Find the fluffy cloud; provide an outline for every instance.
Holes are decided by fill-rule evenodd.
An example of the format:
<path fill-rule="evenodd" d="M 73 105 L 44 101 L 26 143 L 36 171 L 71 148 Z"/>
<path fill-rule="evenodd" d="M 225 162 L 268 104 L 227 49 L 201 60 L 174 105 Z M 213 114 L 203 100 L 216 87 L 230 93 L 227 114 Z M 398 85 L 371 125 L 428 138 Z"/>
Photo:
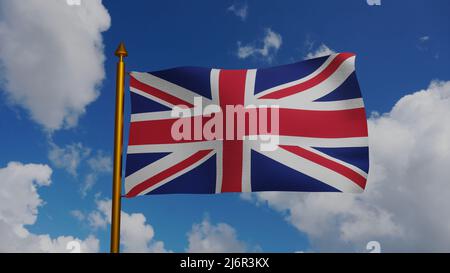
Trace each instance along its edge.
<path fill-rule="evenodd" d="M 430 36 L 423 36 L 419 38 L 420 43 L 421 42 L 425 42 L 429 40 L 430 38 Z"/>
<path fill-rule="evenodd" d="M 131 213 L 131 214 L 121 211 L 121 244 L 123 248 L 123 252 L 167 252 L 162 241 L 158 241 L 154 240 L 154 230 L 152 226 L 146 222 L 146 217 L 141 213 Z M 88 214 L 88 221 L 91 227 L 95 229 L 102 228 L 106 228 L 111 222 L 111 200 L 107 199 L 102 200 L 97 200 L 97 209 Z"/>
<path fill-rule="evenodd" d="M 238 47 L 237 56 L 241 59 L 245 59 L 252 56 L 255 57 L 260 57 L 270 62 L 273 58 L 276 53 L 281 46 L 282 42 L 282 38 L 281 35 L 273 31 L 269 28 L 265 29 L 266 34 L 262 42 L 262 47 L 257 47 L 252 44 L 243 45 L 239 40 L 238 43 Z"/>
<path fill-rule="evenodd" d="M 106 155 L 101 151 L 98 151 L 96 155 L 87 160 L 88 166 L 90 171 L 86 176 L 83 184 L 81 189 L 81 193 L 83 197 L 87 195 L 88 191 L 91 190 L 100 175 L 110 173 L 112 172 L 112 160 L 110 156 Z"/>
<path fill-rule="evenodd" d="M 64 169 L 73 176 L 77 176 L 78 168 L 81 162 L 88 157 L 91 153 L 91 149 L 87 147 L 83 146 L 83 144 L 79 143 L 74 143 L 67 145 L 64 147 L 60 147 L 51 141 L 50 148 L 48 154 L 49 159 L 55 167 Z"/>
<path fill-rule="evenodd" d="M 88 160 L 88 164 L 91 170 L 97 172 L 111 172 L 112 170 L 112 164 L 111 157 L 107 155 L 105 155 L 102 151 L 98 151 L 96 155 Z"/>
<path fill-rule="evenodd" d="M 106 229 L 107 226 L 109 221 L 108 219 L 103 212 L 99 211 L 92 211 L 88 216 L 88 220 L 89 226 L 95 230 L 100 229 Z"/>
<path fill-rule="evenodd" d="M 224 223 L 219 223 L 216 225 L 211 224 L 206 218 L 201 223 L 193 225 L 192 229 L 187 234 L 189 243 L 186 252 L 245 252 L 247 249 L 246 243 L 238 240 L 235 229 L 229 225 Z M 158 253 L 171 251 L 166 250 L 163 242 L 154 240 L 155 233 L 153 227 L 147 223 L 146 217 L 141 213 L 128 213 L 121 211 L 121 244 L 123 248 L 123 252 L 144 252 L 142 253 L 154 252 Z M 78 211 L 73 211 L 72 216 L 82 221 L 86 219 L 90 227 L 95 230 L 100 229 L 106 229 L 111 222 L 111 199 L 97 199 L 97 209 L 91 212 L 86 215 Z M 257 245 L 253 250 L 258 251 L 261 250 Z"/>
<path fill-rule="evenodd" d="M 2 0 L 0 6 L 0 58 L 2 81 L 4 85 L 4 89 L 11 103 L 19 105 L 28 110 L 32 119 L 50 131 L 62 128 L 75 126 L 79 117 L 86 111 L 86 106 L 95 100 L 99 94 L 97 88 L 105 76 L 103 65 L 104 59 L 102 38 L 101 33 L 110 27 L 110 16 L 100 0 L 82 1 L 80 6 L 68 6 L 66 1 L 56 0 L 26 0 L 21 1 L 11 0 Z"/>
<path fill-rule="evenodd" d="M 416 44 L 416 48 L 423 53 L 432 54 L 434 59 L 439 59 L 439 53 L 433 45 L 434 44 L 429 42 L 431 42 L 431 37 L 427 35 L 426 35 L 418 38 L 418 42 Z"/>
<path fill-rule="evenodd" d="M 335 53 L 335 51 L 331 49 L 327 46 L 325 44 L 321 44 L 315 51 L 308 53 L 305 57 L 305 59 L 309 59 L 316 58 L 329 55 Z"/>
<path fill-rule="evenodd" d="M 73 210 L 69 212 L 71 213 L 70 214 L 75 218 L 80 221 L 83 221 L 85 219 L 85 215 L 79 210 Z"/>
<path fill-rule="evenodd" d="M 146 217 L 141 213 L 135 213 L 129 214 L 122 211 L 121 219 L 123 227 L 121 229 L 121 242 L 124 247 L 124 252 L 166 252 L 163 241 L 152 241 L 154 234 L 154 230 L 152 226 L 146 223 Z"/>
<path fill-rule="evenodd" d="M 450 214 L 450 169 L 447 165 L 450 161 L 450 82 L 433 81 L 427 89 L 418 91 L 400 99 L 390 112 L 382 115 L 374 114 L 369 120 L 370 151 L 371 155 L 370 161 L 371 167 L 366 192 L 359 195 L 324 193 L 262 193 L 254 196 L 258 202 L 266 202 L 275 209 L 284 212 L 288 221 L 301 231 L 309 235 L 313 247 L 320 251 L 364 251 L 367 242 L 374 240 L 380 241 L 382 251 L 404 251 L 408 252 L 425 251 L 429 252 L 440 251 L 450 251 Z"/>
<path fill-rule="evenodd" d="M 0 187 L 0 242 L 0 252 L 69 252 L 66 248 L 68 242 L 73 241 L 79 242 L 83 252 L 97 252 L 99 248 L 99 240 L 92 236 L 88 236 L 85 240 L 81 240 L 72 236 L 61 236 L 54 238 L 47 234 L 32 234 L 25 226 L 32 225 L 36 222 L 38 214 L 38 208 L 44 203 L 37 192 L 38 187 L 50 185 L 52 171 L 47 165 L 35 164 L 23 164 L 16 162 L 10 162 L 6 167 L 0 169 L 0 181 L 2 181 L 2 187 Z"/>
<path fill-rule="evenodd" d="M 245 252 L 247 247 L 244 243 L 238 240 L 236 232 L 234 228 L 229 225 L 225 223 L 219 223 L 216 225 L 211 224 L 206 218 L 199 224 L 194 224 L 191 231 L 188 234 L 188 239 L 189 243 L 188 247 L 186 251 L 189 252 Z"/>
<path fill-rule="evenodd" d="M 85 197 L 92 188 L 98 179 L 99 176 L 107 173 L 111 173 L 112 169 L 112 161 L 110 156 L 106 155 L 100 150 L 93 155 L 91 148 L 87 147 L 81 143 L 73 143 L 61 147 L 50 141 L 50 147 L 48 157 L 53 165 L 58 168 L 63 168 L 70 174 L 75 177 L 78 177 L 78 167 L 85 165 L 88 171 L 83 180 L 80 190 L 82 197 Z"/>
<path fill-rule="evenodd" d="M 229 7 L 228 8 L 227 10 L 231 12 L 238 17 L 243 21 L 245 21 L 247 17 L 248 13 L 248 5 L 246 4 L 234 4 Z"/>

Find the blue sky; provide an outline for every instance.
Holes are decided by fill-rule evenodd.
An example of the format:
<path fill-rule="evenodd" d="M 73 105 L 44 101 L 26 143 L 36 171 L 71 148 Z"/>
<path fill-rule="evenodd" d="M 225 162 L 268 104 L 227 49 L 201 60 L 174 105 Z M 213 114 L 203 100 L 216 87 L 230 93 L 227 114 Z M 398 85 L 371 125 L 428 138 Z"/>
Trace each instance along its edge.
<path fill-rule="evenodd" d="M 186 65 L 227 68 L 256 68 L 291 63 L 302 59 L 321 48 L 327 48 L 337 52 L 353 52 L 357 54 L 357 73 L 368 115 L 372 112 L 387 113 L 403 97 L 416 91 L 428 88 L 433 80 L 449 81 L 450 2 L 445 0 L 427 1 L 382 1 L 380 6 L 370 6 L 363 0 L 341 1 L 173 1 L 134 1 L 102 1 L 112 21 L 108 30 L 102 32 L 105 76 L 95 88 L 99 93 L 98 97 L 85 104 L 85 113 L 80 114 L 76 125 L 50 129 L 30 116 L 29 106 L 13 95 L 14 88 L 8 85 L 10 73 L 3 73 L 0 102 L 0 125 L 1 139 L 0 168 L 4 168 L 12 161 L 47 165 L 53 170 L 50 187 L 38 187 L 38 193 L 44 204 L 39 207 L 37 221 L 26 228 L 34 234 L 48 234 L 52 237 L 67 235 L 85 239 L 90 233 L 100 240 L 100 251 L 109 251 L 109 228 L 93 228 L 87 219 L 90 212 L 97 210 L 97 201 L 111 197 L 111 174 L 106 166 L 102 171 L 95 171 L 87 161 L 97 156 L 107 158 L 112 156 L 115 88 L 115 58 L 113 54 L 119 42 L 124 40 L 129 54 L 126 63 L 127 70 L 148 71 Z M 301 251 L 339 250 L 342 245 L 328 249 L 310 237 L 311 233 L 293 219 L 293 208 L 267 204 L 261 199 L 244 200 L 238 193 L 213 196 L 181 195 L 149 196 L 123 200 L 122 209 L 128 213 L 142 213 L 154 230 L 153 240 L 162 241 L 166 250 L 181 252 L 188 248 L 188 235 L 194 225 L 206 221 L 214 226 L 222 222 L 233 228 L 239 241 L 246 245 L 246 251 L 288 252 Z M 89 156 L 79 158 L 75 175 L 52 160 L 49 154 L 56 147 L 64 148 L 76 142 L 89 151 Z M 256 53 L 244 58 L 238 56 L 238 48 L 246 45 L 261 49 L 269 29 L 280 37 L 281 45 L 269 48 L 267 55 Z M 95 173 L 95 184 L 83 195 L 80 190 L 88 175 Z M 81 212 L 86 219 L 80 220 L 73 216 L 74 209 Z M 47 82 L 34 82 L 35 86 L 50 84 L 53 79 L 50 74 Z M 125 115 L 127 121 L 130 104 L 126 94 Z M 10 61 L 6 61 L 0 50 L 0 56 L 8 71 Z M 65 13 L 82 7 L 66 6 Z M 360 250 L 366 247 L 360 243 L 350 248 Z M 341 251 L 347 250 L 348 242 L 343 242 Z M 246 15 L 233 12 L 245 8 Z M 414 250 L 414 246 L 404 245 L 406 250 Z M 368 236 L 360 241 L 370 241 L 372 237 Z M 334 234 L 339 237 L 339 229 Z M 125 142 L 128 135 L 125 130 Z"/>

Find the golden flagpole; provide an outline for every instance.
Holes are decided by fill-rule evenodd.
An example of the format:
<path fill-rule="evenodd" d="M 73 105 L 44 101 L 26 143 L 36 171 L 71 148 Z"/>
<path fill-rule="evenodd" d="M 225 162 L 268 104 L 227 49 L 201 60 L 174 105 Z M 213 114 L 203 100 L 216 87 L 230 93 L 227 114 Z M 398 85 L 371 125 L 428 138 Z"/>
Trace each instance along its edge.
<path fill-rule="evenodd" d="M 125 66 L 124 59 L 128 54 L 125 48 L 124 43 L 120 43 L 115 53 L 115 55 L 120 58 L 117 64 L 116 81 L 116 93 L 115 116 L 114 154 L 113 179 L 111 225 L 111 238 L 110 253 L 119 253 L 120 239 L 120 224 L 121 202 L 121 193 L 122 161 L 123 130 L 124 93 Z"/>

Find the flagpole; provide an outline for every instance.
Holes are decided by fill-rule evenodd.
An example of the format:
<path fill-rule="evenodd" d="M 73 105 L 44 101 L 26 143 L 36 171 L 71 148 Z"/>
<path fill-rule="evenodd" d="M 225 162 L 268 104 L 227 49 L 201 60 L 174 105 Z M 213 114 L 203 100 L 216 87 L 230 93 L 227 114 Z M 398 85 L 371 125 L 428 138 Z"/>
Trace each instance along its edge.
<path fill-rule="evenodd" d="M 124 98 L 124 88 L 125 68 L 124 57 L 129 56 L 125 48 L 124 43 L 120 43 L 114 54 L 120 59 L 117 63 L 116 82 L 116 93 L 115 116 L 114 152 L 113 180 L 112 199 L 111 228 L 111 236 L 110 253 L 119 253 L 120 239 L 120 223 L 121 201 L 121 188 L 122 166 L 122 156 L 123 134 L 123 120 Z"/>

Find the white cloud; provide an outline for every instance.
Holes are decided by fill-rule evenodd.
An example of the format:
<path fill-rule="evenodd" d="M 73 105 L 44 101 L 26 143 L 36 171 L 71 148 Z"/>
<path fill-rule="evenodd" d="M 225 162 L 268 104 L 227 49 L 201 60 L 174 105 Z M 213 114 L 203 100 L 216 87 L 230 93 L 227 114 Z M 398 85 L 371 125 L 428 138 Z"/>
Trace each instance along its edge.
<path fill-rule="evenodd" d="M 305 59 L 309 59 L 316 58 L 329 55 L 336 53 L 335 51 L 331 49 L 327 46 L 325 44 L 321 44 L 315 51 L 308 53 L 305 57 Z"/>
<path fill-rule="evenodd" d="M 246 244 L 238 240 L 235 229 L 229 225 L 224 223 L 220 223 L 216 225 L 211 224 L 206 218 L 199 224 L 194 224 L 191 231 L 187 234 L 189 243 L 186 252 L 245 252 L 247 248 Z M 163 242 L 154 240 L 155 233 L 153 227 L 147 223 L 146 217 L 141 213 L 128 213 L 121 211 L 121 244 L 123 248 L 123 252 L 170 252 L 165 247 Z M 107 225 L 111 223 L 111 199 L 97 199 L 97 209 L 89 213 L 86 218 L 90 227 L 95 230 L 100 229 L 106 229 Z M 253 251 L 261 251 L 259 246 L 255 246 Z"/>
<path fill-rule="evenodd" d="M 121 244 L 123 248 L 123 252 L 167 252 L 162 241 L 158 241 L 154 240 L 154 230 L 152 226 L 146 222 L 146 217 L 141 213 L 133 213 L 131 214 L 121 211 Z M 97 200 L 97 210 L 90 213 L 88 218 L 90 226 L 95 229 L 102 228 L 106 228 L 111 222 L 111 200 L 107 199 L 102 200 Z"/>
<path fill-rule="evenodd" d="M 5 167 L 0 169 L 0 180 L 2 184 L 0 188 L 0 252 L 68 252 L 65 245 L 70 241 L 78 241 L 81 245 L 81 251 L 86 252 L 97 252 L 99 249 L 99 240 L 92 236 L 88 236 L 85 240 L 81 240 L 72 236 L 61 236 L 54 238 L 47 234 L 35 234 L 30 232 L 26 226 L 32 225 L 36 222 L 38 215 L 38 209 L 44 202 L 40 197 L 37 191 L 38 187 L 49 186 L 51 182 L 51 177 L 52 171 L 47 165 L 35 164 L 24 164 L 17 162 L 11 162 Z"/>
<path fill-rule="evenodd" d="M 409 252 L 424 251 L 450 251 L 450 211 L 450 169 L 447 165 L 450 161 L 450 82 L 433 81 L 428 88 L 403 97 L 396 104 L 390 112 L 382 115 L 375 115 L 369 119 L 370 157 L 371 167 L 367 189 L 360 195 L 324 193 L 262 193 L 255 196 L 259 202 L 267 202 L 272 207 L 285 213 L 288 221 L 301 231 L 309 235 L 312 244 L 318 251 L 364 251 L 367 242 L 374 240 L 381 242 L 381 251 L 405 251 Z"/>
<path fill-rule="evenodd" d="M 244 243 L 238 240 L 236 232 L 234 228 L 229 225 L 225 223 L 219 223 L 216 225 L 211 224 L 208 219 L 204 219 L 200 224 L 194 224 L 191 231 L 188 234 L 188 238 L 189 244 L 186 252 L 245 252 L 247 247 Z"/>
<path fill-rule="evenodd" d="M 255 57 L 261 57 L 266 60 L 270 62 L 273 58 L 276 53 L 281 46 L 282 42 L 282 38 L 281 35 L 273 31 L 269 28 L 265 29 L 266 35 L 262 42 L 262 47 L 257 47 L 251 44 L 244 45 L 238 40 L 238 47 L 237 56 L 241 59 L 245 59 L 252 56 Z"/>
<path fill-rule="evenodd" d="M 423 36 L 418 38 L 418 43 L 416 44 L 416 48 L 420 51 L 424 53 L 427 52 L 427 54 L 431 54 L 429 56 L 437 60 L 438 59 L 440 58 L 440 52 L 436 50 L 435 45 L 434 47 L 432 43 L 430 43 L 431 39 L 431 37 L 427 35 Z"/>
<path fill-rule="evenodd" d="M 111 157 L 106 155 L 101 151 L 98 151 L 96 155 L 88 160 L 88 164 L 90 167 L 92 171 L 99 172 L 111 172 L 112 170 L 112 164 Z"/>
<path fill-rule="evenodd" d="M 91 227 L 96 230 L 97 229 L 102 228 L 100 229 L 105 229 L 107 226 L 108 222 L 108 218 L 105 217 L 105 213 L 104 215 L 103 212 L 99 211 L 95 210 L 97 211 L 92 211 L 88 216 L 88 222 Z"/>
<path fill-rule="evenodd" d="M 91 153 L 91 149 L 87 147 L 80 143 L 74 143 L 67 145 L 64 147 L 60 147 L 51 141 L 50 148 L 48 153 L 48 157 L 54 166 L 58 168 L 63 168 L 69 173 L 74 176 L 78 176 L 78 168 L 81 162 L 82 161 L 89 157 Z"/>
<path fill-rule="evenodd" d="M 81 189 L 81 193 L 83 197 L 87 195 L 88 191 L 91 190 L 94 185 L 98 179 L 99 175 L 105 174 L 107 173 L 111 173 L 112 169 L 112 161 L 110 156 L 104 155 L 103 151 L 98 151 L 96 155 L 92 157 L 87 161 L 90 171 L 86 176 L 83 184 Z"/>
<path fill-rule="evenodd" d="M 85 219 L 85 215 L 79 210 L 73 210 L 69 212 L 71 213 L 70 214 L 75 218 L 80 221 L 83 221 Z"/>
<path fill-rule="evenodd" d="M 0 59 L 2 80 L 4 84 L 4 89 L 11 103 L 21 106 L 29 111 L 31 118 L 49 131 L 76 126 L 80 114 L 85 113 L 87 105 L 94 101 L 98 97 L 99 93 L 97 89 L 105 75 L 103 65 L 104 59 L 102 38 L 101 33 L 110 27 L 110 16 L 100 0 L 83 1 L 80 6 L 68 6 L 65 1 L 57 0 L 29 0 L 25 1 L 9 0 L 2 0 L 0 5 Z"/>
<path fill-rule="evenodd" d="M 112 161 L 110 156 L 104 154 L 104 152 L 99 150 L 92 156 L 92 149 L 80 143 L 74 143 L 61 147 L 51 141 L 49 144 L 50 146 L 48 157 L 53 165 L 58 168 L 62 168 L 75 177 L 78 177 L 78 168 L 84 165 L 88 170 L 83 180 L 80 190 L 82 197 L 85 197 L 92 188 L 98 179 L 100 175 L 112 172 Z"/>
<path fill-rule="evenodd" d="M 238 17 L 243 21 L 245 21 L 247 17 L 248 13 L 248 5 L 246 4 L 234 4 L 229 7 L 228 8 L 227 10 L 231 12 Z"/>
<path fill-rule="evenodd" d="M 418 39 L 422 42 L 425 42 L 429 40 L 431 38 L 428 36 L 423 36 Z"/>
<path fill-rule="evenodd" d="M 164 245 L 162 241 L 152 241 L 154 236 L 154 230 L 152 226 L 146 223 L 146 217 L 141 213 L 135 213 L 129 214 L 122 211 L 121 218 L 121 225 L 123 226 L 121 229 L 121 242 L 124 247 L 124 252 L 166 252 Z"/>
<path fill-rule="evenodd" d="M 39 235 L 39 242 L 42 252 L 51 252 L 66 253 L 72 251 L 68 247 L 70 242 L 75 241 L 80 244 L 80 252 L 85 253 L 99 252 L 99 240 L 92 235 L 88 236 L 85 240 L 81 240 L 76 238 L 72 236 L 60 236 L 54 239 L 47 235 Z"/>
<path fill-rule="evenodd" d="M 88 173 L 85 178 L 81 186 L 80 191 L 81 195 L 83 198 L 87 196 L 88 192 L 92 189 L 96 182 L 98 178 L 97 174 L 93 173 Z"/>

